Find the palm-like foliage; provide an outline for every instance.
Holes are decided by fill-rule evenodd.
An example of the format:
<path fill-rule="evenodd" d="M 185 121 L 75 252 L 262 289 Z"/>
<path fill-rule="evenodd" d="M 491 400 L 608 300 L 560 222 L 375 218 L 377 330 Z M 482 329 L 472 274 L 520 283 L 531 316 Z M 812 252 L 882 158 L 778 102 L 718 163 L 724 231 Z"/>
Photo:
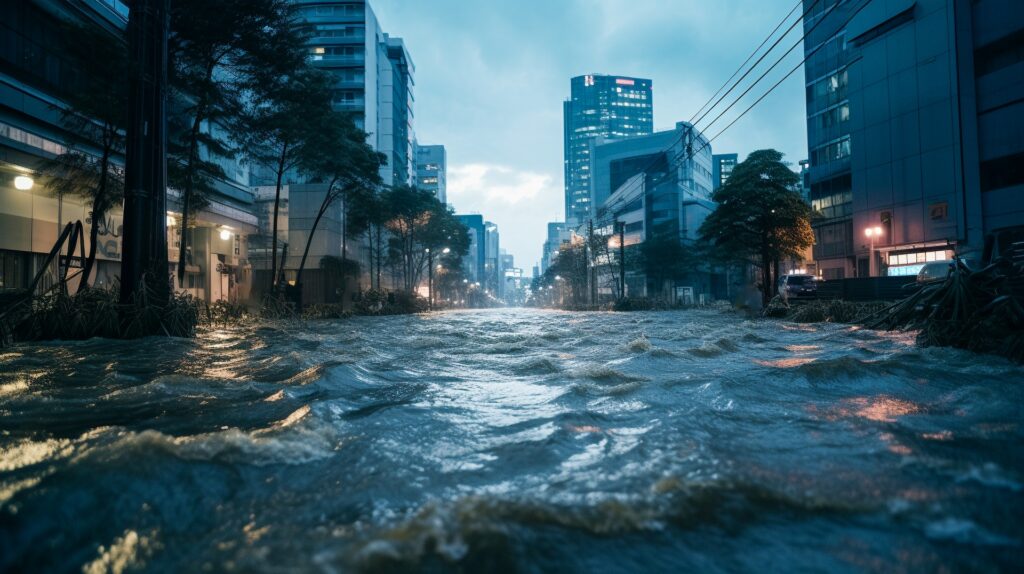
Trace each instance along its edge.
<path fill-rule="evenodd" d="M 170 76 L 173 103 L 169 121 L 169 145 L 168 179 L 181 193 L 182 216 L 178 279 L 183 283 L 189 237 L 186 231 L 193 222 L 194 213 L 204 207 L 217 179 L 225 179 L 227 175 L 218 158 L 234 158 L 239 150 L 232 140 L 217 133 L 218 129 L 240 133 L 246 131 L 242 123 L 244 105 L 257 85 L 269 78 L 279 77 L 304 66 L 304 40 L 297 27 L 296 6 L 287 0 L 176 0 L 172 4 L 169 46 Z"/>
<path fill-rule="evenodd" d="M 43 162 L 39 170 L 46 176 L 46 189 L 60 198 L 68 196 L 82 198 L 90 203 L 90 244 L 79 285 L 79 292 L 88 288 L 90 276 L 95 265 L 99 231 L 106 221 L 106 214 L 122 199 L 124 191 L 123 171 L 114 161 L 123 153 L 125 114 L 127 103 L 127 86 L 124 80 L 127 68 L 127 52 L 125 44 L 94 27 L 68 23 L 64 28 L 64 38 L 73 49 L 66 54 L 78 71 L 75 88 L 62 96 L 67 106 L 60 108 L 62 125 L 68 133 L 62 153 Z"/>

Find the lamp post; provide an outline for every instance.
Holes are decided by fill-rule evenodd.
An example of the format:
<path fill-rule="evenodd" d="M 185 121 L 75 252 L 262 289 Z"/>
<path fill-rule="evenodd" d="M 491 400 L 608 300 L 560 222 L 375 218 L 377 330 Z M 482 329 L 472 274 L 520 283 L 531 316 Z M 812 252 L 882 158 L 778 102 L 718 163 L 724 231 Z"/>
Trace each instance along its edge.
<path fill-rule="evenodd" d="M 428 309 L 433 311 L 434 303 L 433 276 L 434 267 L 433 262 L 433 253 L 430 248 L 426 248 L 425 251 L 428 257 Z M 450 253 L 450 248 L 444 247 L 442 250 L 442 254 L 446 254 Z M 440 270 L 441 266 L 439 263 L 438 267 Z"/>
<path fill-rule="evenodd" d="M 865 229 L 865 236 L 869 238 L 870 243 L 869 258 L 869 276 L 875 276 L 876 274 L 875 270 L 876 266 L 875 247 L 875 239 L 882 236 L 883 230 L 880 226 L 875 226 L 873 227 L 869 227 Z"/>
<path fill-rule="evenodd" d="M 425 250 L 428 256 L 428 310 L 433 310 L 433 254 L 430 248 L 426 248 Z"/>

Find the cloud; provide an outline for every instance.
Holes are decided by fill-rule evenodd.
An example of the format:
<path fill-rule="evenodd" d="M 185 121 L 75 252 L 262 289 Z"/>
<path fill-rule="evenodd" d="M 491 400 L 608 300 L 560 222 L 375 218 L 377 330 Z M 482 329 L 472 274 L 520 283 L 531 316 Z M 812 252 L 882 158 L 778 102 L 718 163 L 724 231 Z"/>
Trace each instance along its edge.
<path fill-rule="evenodd" d="M 448 166 L 448 196 L 453 203 L 459 203 L 467 199 L 472 199 L 474 203 L 482 199 L 489 205 L 514 205 L 526 200 L 533 200 L 543 193 L 550 193 L 553 188 L 553 179 L 550 175 L 518 170 L 505 166 L 477 163 L 473 164 Z"/>
<path fill-rule="evenodd" d="M 446 144 L 449 164 L 448 196 L 460 213 L 477 212 L 500 226 L 501 242 L 524 267 L 540 258 L 547 222 L 563 219 L 563 102 L 569 94 L 570 77 L 595 72 L 645 77 L 654 80 L 654 121 L 656 128 L 671 127 L 678 121 L 690 119 L 792 8 L 795 0 L 540 0 L 370 0 L 385 30 L 404 39 L 416 65 L 415 133 L 422 143 Z M 754 149 L 773 147 L 785 152 L 790 162 L 805 158 L 808 150 L 802 69 L 713 143 L 715 153 L 739 152 L 741 158 Z M 803 51 L 798 49 L 716 124 L 708 126 L 721 107 L 698 125 L 715 135 L 798 61 Z M 801 35 L 801 25 L 779 45 L 785 49 Z M 727 106 L 751 81 L 756 73 L 724 101 Z"/>
<path fill-rule="evenodd" d="M 488 220 L 498 224 L 500 236 L 500 246 L 515 255 L 516 265 L 529 273 L 536 259 L 538 237 L 542 241 L 546 234 L 546 223 L 562 212 L 563 190 L 560 182 L 548 174 L 496 164 L 482 163 L 453 164 L 448 167 L 447 197 L 458 213 L 480 213 Z"/>

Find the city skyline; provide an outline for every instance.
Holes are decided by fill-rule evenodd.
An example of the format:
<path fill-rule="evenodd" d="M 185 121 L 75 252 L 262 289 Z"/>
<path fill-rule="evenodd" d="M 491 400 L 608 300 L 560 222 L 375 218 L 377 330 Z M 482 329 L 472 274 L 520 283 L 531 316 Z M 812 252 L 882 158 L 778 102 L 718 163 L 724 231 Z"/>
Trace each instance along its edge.
<path fill-rule="evenodd" d="M 570 79 L 591 72 L 652 79 L 655 130 L 671 129 L 677 121 L 689 121 L 793 6 L 789 0 L 758 1 L 748 0 L 710 5 L 687 2 L 668 14 L 657 1 L 588 3 L 576 0 L 552 4 L 532 0 L 511 5 L 479 5 L 451 0 L 414 4 L 399 0 L 376 0 L 371 2 L 383 27 L 404 38 L 417 68 L 416 133 L 421 140 L 444 143 L 448 156 L 448 200 L 459 213 L 479 212 L 502 229 L 502 246 L 514 255 L 518 266 L 527 269 L 540 261 L 547 222 L 564 220 L 563 135 L 563 103 L 570 95 Z M 782 151 L 794 168 L 807 154 L 803 72 L 799 70 L 712 145 L 713 153 L 738 153 L 741 159 L 752 150 L 771 147 Z M 799 47 L 737 105 L 707 130 L 712 137 L 803 58 L 804 51 Z M 798 40 L 803 31 L 798 25 L 779 45 L 787 48 Z M 718 114 L 718 110 L 697 124 L 702 130 Z M 514 116 L 501 111 L 515 109 Z"/>

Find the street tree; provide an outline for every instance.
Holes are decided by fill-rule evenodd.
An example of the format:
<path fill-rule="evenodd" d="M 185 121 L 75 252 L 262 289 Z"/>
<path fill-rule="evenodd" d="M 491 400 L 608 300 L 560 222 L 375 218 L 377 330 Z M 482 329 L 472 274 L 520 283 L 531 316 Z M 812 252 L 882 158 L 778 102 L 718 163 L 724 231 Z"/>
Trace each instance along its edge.
<path fill-rule="evenodd" d="M 205 206 L 217 180 L 226 178 L 227 174 L 216 158 L 234 158 L 237 154 L 237 141 L 227 134 L 246 132 L 244 107 L 254 89 L 267 80 L 286 76 L 305 65 L 305 43 L 299 27 L 295 5 L 287 0 L 176 0 L 171 3 L 170 34 L 168 44 L 171 96 L 169 105 L 168 180 L 181 194 L 182 213 L 178 276 L 179 284 L 183 283 L 189 242 L 188 230 L 193 224 L 194 214 Z"/>
<path fill-rule="evenodd" d="M 436 255 L 446 247 L 462 255 L 468 251 L 469 245 L 468 232 L 463 224 L 457 220 L 451 210 L 439 201 L 434 194 L 428 191 L 405 185 L 400 185 L 387 189 L 381 196 L 383 211 L 387 216 L 385 227 L 389 234 L 388 249 L 388 263 L 396 268 L 403 280 L 403 288 L 408 291 L 415 289 L 422 279 L 422 274 L 431 258 L 426 249 L 432 249 Z"/>
<path fill-rule="evenodd" d="M 322 149 L 337 144 L 333 139 L 335 131 L 320 128 L 332 121 L 331 96 L 331 80 L 327 74 L 309 66 L 303 66 L 288 75 L 263 77 L 254 93 L 246 115 L 247 132 L 243 143 L 248 157 L 255 162 L 268 167 L 275 177 L 275 198 L 272 218 L 270 294 L 275 294 L 279 283 L 277 250 L 281 192 L 285 175 L 294 170 L 309 174 L 317 171 Z"/>
<path fill-rule="evenodd" d="M 713 194 L 713 199 L 718 205 L 701 226 L 700 233 L 702 240 L 708 243 L 716 257 L 725 261 L 745 260 L 759 267 L 762 276 L 761 285 L 763 303 L 768 304 L 773 292 L 772 266 L 779 260 L 798 257 L 815 242 L 810 224 L 811 209 L 801 195 L 792 189 L 800 179 L 782 160 L 783 154 L 773 149 L 753 151 L 745 161 L 737 165 L 727 181 Z"/>
<path fill-rule="evenodd" d="M 319 127 L 323 133 L 323 146 L 309 150 L 313 156 L 308 160 L 313 180 L 326 184 L 326 192 L 308 235 L 296 276 L 296 284 L 301 286 L 303 273 L 314 236 L 323 217 L 333 205 L 340 201 L 342 210 L 342 244 L 343 261 L 347 252 L 347 245 L 350 204 L 355 195 L 372 194 L 381 183 L 379 168 L 386 163 L 386 156 L 373 150 L 366 142 L 367 133 L 356 127 L 349 113 L 331 111 Z M 342 260 L 339 269 L 346 269 Z"/>
<path fill-rule="evenodd" d="M 556 256 L 541 278 L 541 286 L 553 288 L 558 294 L 563 295 L 567 292 L 573 304 L 577 305 L 586 300 L 586 293 L 588 282 L 588 268 L 586 243 L 581 237 L 572 241 L 563 243 Z"/>
<path fill-rule="evenodd" d="M 95 266 L 99 233 L 107 224 L 106 214 L 122 199 L 124 192 L 123 170 L 115 164 L 115 158 L 124 153 L 124 132 L 128 94 L 127 74 L 128 60 L 126 43 L 111 38 L 109 34 L 93 26 L 66 24 L 63 39 L 72 48 L 64 52 L 72 68 L 77 70 L 74 88 L 61 95 L 68 107 L 60 109 L 63 126 L 70 135 L 65 141 L 64 151 L 42 164 L 41 171 L 47 176 L 46 187 L 58 197 L 73 196 L 90 201 L 90 243 L 81 274 L 78 293 L 89 287 L 89 279 Z"/>

